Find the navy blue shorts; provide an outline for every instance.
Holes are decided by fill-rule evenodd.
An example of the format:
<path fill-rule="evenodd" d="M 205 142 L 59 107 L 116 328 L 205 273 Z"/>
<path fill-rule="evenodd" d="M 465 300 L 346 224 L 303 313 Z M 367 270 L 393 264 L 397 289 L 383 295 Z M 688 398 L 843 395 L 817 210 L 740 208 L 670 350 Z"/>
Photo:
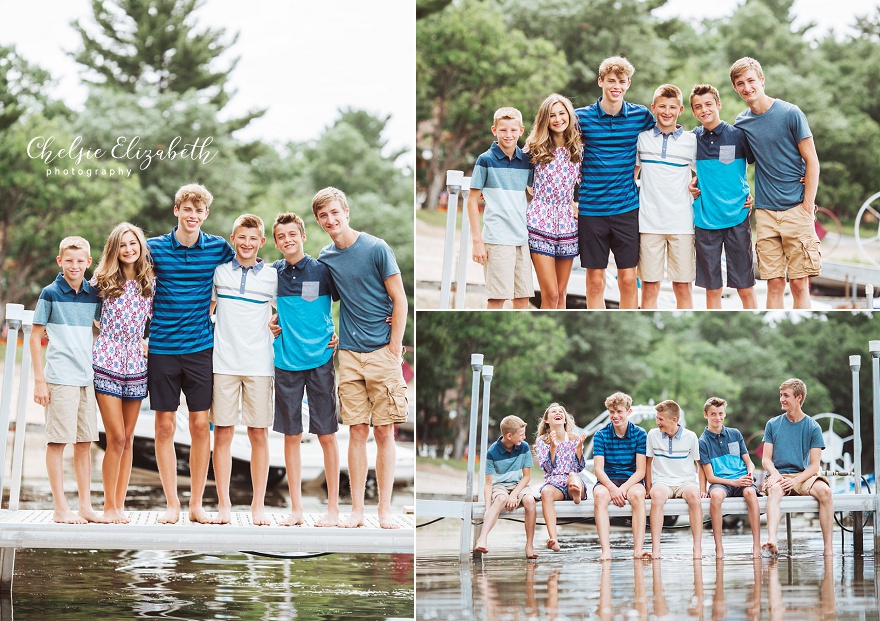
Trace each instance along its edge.
<path fill-rule="evenodd" d="M 723 489 L 726 493 L 727 497 L 742 497 L 744 490 L 749 489 L 748 487 L 739 487 L 714 483 L 709 486 L 708 491 L 710 494 L 713 489 Z M 755 483 L 750 488 L 754 488 L 758 496 L 762 496 Z"/>
<path fill-rule="evenodd" d="M 185 396 L 189 412 L 209 411 L 211 407 L 213 394 L 213 347 L 198 352 L 176 355 L 148 353 L 148 387 L 151 410 L 166 412 L 176 412 L 179 406 L 181 390 Z"/>
<path fill-rule="evenodd" d="M 332 356 L 325 364 L 314 369 L 292 372 L 275 367 L 275 414 L 273 430 L 286 435 L 301 435 L 304 430 L 302 415 L 302 402 L 305 390 L 308 395 L 309 417 L 309 432 L 318 435 L 324 435 L 336 433 L 338 429 L 338 405 L 335 372 Z"/>
<path fill-rule="evenodd" d="M 607 216 L 590 216 L 580 215 L 578 222 L 579 249 L 582 267 L 589 269 L 604 269 L 608 267 L 609 250 L 613 253 L 617 269 L 635 268 L 638 264 L 640 239 L 639 226 L 639 210 L 635 209 L 626 213 Z"/>
<path fill-rule="evenodd" d="M 696 267 L 696 286 L 710 290 L 721 289 L 724 285 L 721 266 L 722 245 L 726 259 L 727 286 L 736 289 L 746 289 L 755 286 L 754 255 L 749 219 L 747 218 L 737 226 L 716 230 L 711 230 L 695 227 Z"/>

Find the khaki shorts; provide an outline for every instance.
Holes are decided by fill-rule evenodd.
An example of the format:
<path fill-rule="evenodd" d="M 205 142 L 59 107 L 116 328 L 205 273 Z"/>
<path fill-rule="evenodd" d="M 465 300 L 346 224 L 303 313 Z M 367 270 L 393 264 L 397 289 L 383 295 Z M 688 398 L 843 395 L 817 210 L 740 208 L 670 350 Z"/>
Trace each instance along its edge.
<path fill-rule="evenodd" d="M 658 282 L 664 280 L 664 272 L 669 281 L 682 283 L 695 281 L 696 275 L 695 234 L 668 234 L 640 233 L 638 275 L 644 282 Z"/>
<path fill-rule="evenodd" d="M 268 376 L 244 376 L 221 374 L 213 374 L 213 397 L 209 420 L 216 426 L 235 426 L 239 421 L 239 397 L 241 404 L 241 423 L 249 427 L 260 428 L 267 428 L 272 426 L 274 419 L 273 402 L 273 378 Z"/>
<path fill-rule="evenodd" d="M 343 423 L 347 425 L 366 424 L 377 426 L 406 422 L 407 412 L 406 385 L 402 375 L 401 360 L 392 354 L 386 346 L 368 353 L 340 350 L 338 354 L 338 385 L 340 407 Z"/>
<path fill-rule="evenodd" d="M 784 211 L 774 211 L 763 209 L 756 209 L 756 249 L 760 278 L 767 279 L 787 277 L 788 280 L 819 275 L 821 270 L 820 242 L 814 228 L 814 215 L 807 212 L 801 203 Z"/>
<path fill-rule="evenodd" d="M 518 483 L 512 484 L 493 484 L 491 496 L 493 501 L 498 496 L 502 496 L 509 497 L 511 491 L 513 491 Z M 530 496 L 534 498 L 534 494 L 528 486 L 526 486 L 518 492 L 517 503 L 517 507 L 521 506 L 524 496 Z"/>
<path fill-rule="evenodd" d="M 828 480 L 821 476 L 815 475 L 814 476 L 801 483 L 787 492 L 786 495 L 799 496 L 809 496 L 812 486 L 818 481 L 822 481 L 828 484 Z M 769 476 L 762 487 L 762 492 L 766 495 L 768 494 L 769 486 L 768 487 Z M 781 474 L 781 476 L 786 479 L 791 479 L 799 475 L 798 473 L 788 474 Z"/>
<path fill-rule="evenodd" d="M 486 244 L 488 259 L 484 267 L 487 298 L 504 300 L 522 298 L 531 298 L 534 294 L 531 260 L 528 243 L 520 246 L 492 244 Z"/>
<path fill-rule="evenodd" d="M 48 388 L 50 399 L 45 411 L 47 443 L 67 444 L 98 441 L 99 437 L 97 427 L 97 414 L 94 387 L 92 383 L 87 386 L 72 386 L 48 383 Z"/>
<path fill-rule="evenodd" d="M 658 487 L 665 488 L 668 492 L 668 498 L 681 498 L 686 490 L 691 487 L 696 488 L 699 492 L 699 484 L 692 482 L 687 482 L 680 485 L 671 485 L 664 483 L 653 483 L 651 488 Z"/>

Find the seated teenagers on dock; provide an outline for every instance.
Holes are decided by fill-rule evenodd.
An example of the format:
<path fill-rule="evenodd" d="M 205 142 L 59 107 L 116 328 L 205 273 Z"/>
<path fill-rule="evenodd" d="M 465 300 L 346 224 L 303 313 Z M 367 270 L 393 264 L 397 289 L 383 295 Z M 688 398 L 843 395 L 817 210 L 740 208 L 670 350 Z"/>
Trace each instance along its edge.
<path fill-rule="evenodd" d="M 502 510 L 514 511 L 521 503 L 525 512 L 525 523 L 526 539 L 525 552 L 528 559 L 537 559 L 533 544 L 536 522 L 536 502 L 529 486 L 533 463 L 531 450 L 525 441 L 527 424 L 519 417 L 510 415 L 504 418 L 500 425 L 501 435 L 489 448 L 486 455 L 485 510 L 482 528 L 474 549 L 478 553 L 485 554 L 489 551 L 487 541 L 489 533 L 494 526 Z"/>

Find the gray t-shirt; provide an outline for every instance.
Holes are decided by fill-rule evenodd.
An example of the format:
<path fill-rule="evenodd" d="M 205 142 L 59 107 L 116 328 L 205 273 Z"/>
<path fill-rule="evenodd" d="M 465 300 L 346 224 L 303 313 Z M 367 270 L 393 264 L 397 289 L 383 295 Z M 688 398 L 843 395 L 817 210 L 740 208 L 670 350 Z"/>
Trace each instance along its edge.
<path fill-rule="evenodd" d="M 372 352 L 385 346 L 390 342 L 391 326 L 385 319 L 391 315 L 393 305 L 383 282 L 390 276 L 401 273 L 393 252 L 385 241 L 361 231 L 354 244 L 347 248 L 339 248 L 332 243 L 323 248 L 318 259 L 329 267 L 340 298 L 339 349 L 361 352 Z"/>
<path fill-rule="evenodd" d="M 776 98 L 769 110 L 762 114 L 754 114 L 748 109 L 738 115 L 734 125 L 745 133 L 751 150 L 755 158 L 755 209 L 786 210 L 802 202 L 804 198 L 804 186 L 800 180 L 805 174 L 806 166 L 798 148 L 798 143 L 812 135 L 805 116 L 797 106 Z"/>
<path fill-rule="evenodd" d="M 763 441 L 773 445 L 773 464 L 781 474 L 791 474 L 803 472 L 810 464 L 809 454 L 812 448 L 825 448 L 822 432 L 818 423 L 808 416 L 796 423 L 790 422 L 784 413 L 771 419 L 766 425 Z"/>

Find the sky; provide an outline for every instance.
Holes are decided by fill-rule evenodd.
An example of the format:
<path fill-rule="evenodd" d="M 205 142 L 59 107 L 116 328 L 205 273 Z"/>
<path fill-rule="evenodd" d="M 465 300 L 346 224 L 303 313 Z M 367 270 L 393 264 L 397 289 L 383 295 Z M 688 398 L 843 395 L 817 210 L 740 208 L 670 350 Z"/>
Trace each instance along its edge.
<path fill-rule="evenodd" d="M 240 60 L 230 79 L 230 86 L 237 92 L 223 113 L 233 117 L 254 109 L 268 108 L 268 112 L 236 135 L 243 140 L 260 139 L 274 144 L 315 139 L 337 116 L 338 107 L 353 107 L 391 118 L 385 134 L 390 149 L 413 149 L 415 120 L 415 3 L 411 0 L 383 0 L 379 9 L 375 3 L 356 0 L 293 1 L 263 0 L 207 0 L 196 13 L 198 25 L 225 28 L 229 36 L 239 32 L 238 42 L 220 59 L 222 67 L 238 55 Z M 0 44 L 14 44 L 20 56 L 50 71 L 58 83 L 52 94 L 77 110 L 82 108 L 88 90 L 80 84 L 81 67 L 65 53 L 76 50 L 82 41 L 70 25 L 76 18 L 93 25 L 89 0 L 0 0 Z M 403 158 L 408 163 L 414 162 L 414 155 Z"/>

